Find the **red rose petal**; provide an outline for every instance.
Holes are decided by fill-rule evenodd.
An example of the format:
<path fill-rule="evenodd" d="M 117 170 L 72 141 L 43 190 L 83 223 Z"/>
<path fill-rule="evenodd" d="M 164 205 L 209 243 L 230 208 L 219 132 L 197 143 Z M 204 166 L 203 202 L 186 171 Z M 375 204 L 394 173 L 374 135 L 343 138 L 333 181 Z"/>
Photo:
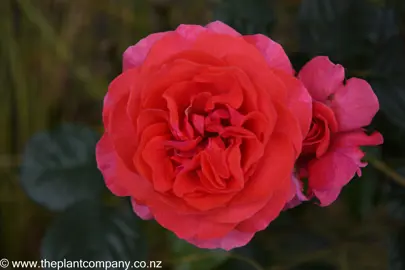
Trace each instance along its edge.
<path fill-rule="evenodd" d="M 289 59 L 281 45 L 275 42 L 269 38 L 261 34 L 252 35 L 244 36 L 244 39 L 248 42 L 254 45 L 262 54 L 271 68 L 278 69 L 283 71 L 287 73 L 292 79 L 291 75 L 294 75 L 295 71 L 293 70 L 292 65 Z"/>

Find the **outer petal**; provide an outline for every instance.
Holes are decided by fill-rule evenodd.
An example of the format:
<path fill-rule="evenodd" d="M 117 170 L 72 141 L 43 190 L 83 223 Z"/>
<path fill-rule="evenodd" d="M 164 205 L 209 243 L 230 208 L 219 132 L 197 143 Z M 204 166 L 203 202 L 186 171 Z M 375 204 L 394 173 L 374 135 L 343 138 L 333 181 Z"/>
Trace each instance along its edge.
<path fill-rule="evenodd" d="M 372 146 L 379 145 L 383 143 L 383 137 L 379 132 L 375 132 L 370 135 L 368 135 L 361 129 L 360 129 L 353 131 L 349 132 L 341 133 L 334 139 L 333 146 L 334 149 L 337 149 L 345 147 L 366 146 Z"/>
<path fill-rule="evenodd" d="M 128 101 L 129 91 L 135 92 L 139 89 L 134 89 L 133 82 L 138 75 L 137 69 L 131 69 L 117 77 L 110 85 L 106 96 L 104 100 L 103 116 L 103 120 L 106 131 L 111 139 L 117 154 L 129 169 L 134 169 L 131 160 L 136 148 L 136 144 L 134 140 L 135 131 L 126 110 Z"/>
<path fill-rule="evenodd" d="M 153 219 L 153 215 L 150 210 L 148 206 L 138 204 L 132 197 L 131 201 L 134 212 L 141 218 L 145 220 L 148 220 Z"/>
<path fill-rule="evenodd" d="M 160 33 L 155 33 L 150 35 L 139 41 L 139 42 L 134 45 L 127 48 L 123 55 L 123 70 L 124 72 L 129 69 L 140 66 L 142 64 L 150 50 L 151 47 L 159 40 L 169 32 L 162 32 Z"/>
<path fill-rule="evenodd" d="M 262 54 L 271 68 L 282 70 L 290 75 L 294 75 L 295 72 L 289 59 L 281 45 L 275 42 L 269 38 L 261 34 L 252 35 L 244 36 L 245 40 L 255 46 Z"/>
<path fill-rule="evenodd" d="M 112 144 L 111 140 L 107 134 L 105 133 L 102 137 L 97 144 L 96 149 L 96 156 L 98 168 L 102 173 L 107 187 L 111 192 L 117 196 L 129 196 L 130 194 L 126 187 L 121 185 L 117 179 L 116 175 L 117 167 L 115 150 Z"/>
<path fill-rule="evenodd" d="M 207 30 L 211 32 L 220 34 L 224 34 L 236 37 L 241 36 L 238 32 L 229 26 L 219 21 L 216 21 L 209 24 L 204 27 L 197 25 L 180 25 L 175 31 L 171 31 L 151 34 L 138 42 L 134 45 L 127 48 L 123 55 L 123 71 L 136 67 L 140 66 L 144 61 L 149 52 L 153 45 L 163 37 L 171 33 L 175 32 L 185 40 L 183 42 L 179 42 L 176 44 L 181 44 L 185 41 L 192 41 L 196 39 L 199 34 Z"/>
<path fill-rule="evenodd" d="M 335 188 L 333 188 L 325 190 L 315 190 L 314 193 L 315 195 L 321 203 L 321 206 L 327 206 L 334 202 L 338 197 L 342 189 L 343 188 L 337 187 Z"/>
<path fill-rule="evenodd" d="M 298 120 L 301 130 L 303 136 L 302 140 L 304 139 L 309 131 L 312 118 L 312 99 L 308 91 L 300 81 L 290 76 L 283 72 L 275 72 L 284 84 L 288 90 L 288 106 L 291 111 Z"/>
<path fill-rule="evenodd" d="M 181 24 L 181 25 L 177 27 L 176 32 L 177 33 L 187 40 L 195 40 L 198 36 L 200 33 L 208 31 L 207 30 L 207 29 L 201 26 L 197 25 L 189 25 Z"/>
<path fill-rule="evenodd" d="M 309 187 L 321 202 L 321 206 L 326 206 L 332 203 L 337 197 L 340 189 L 348 183 L 353 178 L 355 174 L 360 172 L 360 168 L 368 165 L 360 160 L 365 156 L 358 146 L 375 145 L 382 143 L 382 137 L 379 133 L 375 133 L 369 136 L 360 130 L 353 132 L 339 134 L 335 140 L 330 151 L 319 159 L 316 159 L 310 162 L 308 167 L 309 177 Z"/>
<path fill-rule="evenodd" d="M 238 37 L 242 35 L 239 33 L 231 27 L 225 24 L 220 21 L 215 21 L 206 25 L 206 28 L 211 32 L 212 32 L 220 34 L 226 34 L 228 35 Z"/>
<path fill-rule="evenodd" d="M 219 223 L 216 221 L 212 221 L 207 218 L 206 215 L 199 214 L 193 215 L 186 215 L 180 214 L 174 209 L 167 208 L 167 205 L 161 205 L 166 203 L 165 202 L 156 200 L 151 207 L 151 209 L 157 222 L 162 226 L 169 230 L 174 232 L 180 239 L 204 239 L 221 238 L 223 237 L 233 230 L 236 224 L 228 223 Z"/>
<path fill-rule="evenodd" d="M 153 196 L 153 192 L 151 184 L 146 180 L 142 178 L 137 174 L 129 170 L 128 169 L 116 153 L 109 135 L 106 132 L 96 146 L 96 158 L 99 169 L 102 173 L 107 186 L 111 192 L 118 196 L 132 196 L 141 201 L 145 201 Z"/>
<path fill-rule="evenodd" d="M 309 179 L 308 181 L 309 187 L 313 192 L 321 201 L 321 206 L 329 206 L 336 198 L 335 194 L 331 197 L 325 195 L 329 194 L 327 191 L 341 188 L 349 182 L 355 175 L 355 174 L 361 165 L 360 160 L 365 155 L 362 151 L 356 148 L 350 148 L 342 150 L 328 153 L 319 159 L 311 161 L 308 168 L 309 174 Z M 320 199 L 318 195 L 319 191 L 323 195 Z"/>
<path fill-rule="evenodd" d="M 250 218 L 246 220 L 241 222 L 236 228 L 243 232 L 252 232 L 254 233 L 258 231 L 264 230 L 280 213 L 286 203 L 286 197 L 289 198 L 285 194 L 289 192 L 289 190 L 275 190 L 272 195 L 270 199 L 267 203 L 264 208 L 263 208 Z"/>
<path fill-rule="evenodd" d="M 340 64 L 336 65 L 331 62 L 328 57 L 323 56 L 319 56 L 314 58 L 303 67 L 299 73 L 299 78 L 304 84 L 313 98 L 319 101 L 326 101 L 330 95 L 334 93 L 342 84 L 345 76 L 344 69 Z"/>
<path fill-rule="evenodd" d="M 241 232 L 237 230 L 233 230 L 225 236 L 221 238 L 205 240 L 195 239 L 185 239 L 190 243 L 200 248 L 215 249 L 221 248 L 228 251 L 234 248 L 241 247 L 247 244 L 253 237 L 255 233 L 245 232 Z"/>
<path fill-rule="evenodd" d="M 293 191 L 292 189 L 293 196 L 291 200 L 285 205 L 284 210 L 288 210 L 289 209 L 294 208 L 299 205 L 304 201 L 308 201 L 310 199 L 302 193 L 302 184 L 297 178 L 294 173 L 291 178 L 292 183 L 293 181 L 293 187 L 292 185 Z"/>
<path fill-rule="evenodd" d="M 335 113 L 339 126 L 339 131 L 347 131 L 363 127 L 369 125 L 379 109 L 379 104 L 377 96 L 374 93 L 370 85 L 365 80 L 354 78 L 352 78 L 347 81 L 346 85 L 339 87 L 336 92 L 330 106 Z"/>
<path fill-rule="evenodd" d="M 123 73 L 114 79 L 110 84 L 108 88 L 108 91 L 104 98 L 103 105 L 103 120 L 104 126 L 107 130 L 110 123 L 110 115 L 117 105 L 121 100 L 127 98 L 130 93 L 133 78 L 138 75 L 138 69 L 133 69 Z"/>

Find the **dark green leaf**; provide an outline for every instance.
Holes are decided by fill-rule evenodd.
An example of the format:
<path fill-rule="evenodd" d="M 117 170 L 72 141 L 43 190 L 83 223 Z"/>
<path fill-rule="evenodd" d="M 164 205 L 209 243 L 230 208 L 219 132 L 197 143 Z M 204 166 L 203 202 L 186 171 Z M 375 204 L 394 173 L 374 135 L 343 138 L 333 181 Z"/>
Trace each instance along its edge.
<path fill-rule="evenodd" d="M 388 245 L 389 266 L 388 270 L 404 270 L 405 268 L 405 228 L 403 227 L 396 232 L 391 234 L 389 238 Z"/>
<path fill-rule="evenodd" d="M 139 231 L 138 224 L 139 220 L 130 208 L 129 204 L 122 207 L 107 207 L 91 202 L 81 202 L 68 209 L 58 217 L 47 231 L 42 243 L 41 252 L 42 259 L 54 261 L 62 261 L 65 259 L 71 261 L 83 260 L 90 261 L 132 261 L 145 259 L 145 242 Z M 126 269 L 118 267 L 113 269 Z"/>
<path fill-rule="evenodd" d="M 27 194 L 36 202 L 52 210 L 62 210 L 79 201 L 85 199 L 91 199 L 99 196 L 104 187 L 102 177 L 97 168 L 95 160 L 95 146 L 99 137 L 97 133 L 86 127 L 65 124 L 56 129 L 48 132 L 42 132 L 33 136 L 26 146 L 23 158 L 21 173 L 21 183 Z"/>
<path fill-rule="evenodd" d="M 264 238 L 262 237 L 265 236 L 264 232 L 259 232 L 247 245 L 236 249 L 231 252 L 232 256 L 224 263 L 219 266 L 214 270 L 257 270 L 259 264 L 261 268 L 262 267 L 267 267 L 271 265 L 273 261 L 272 255 L 263 245 L 260 241 L 260 238 Z"/>
<path fill-rule="evenodd" d="M 339 269 L 335 266 L 329 263 L 325 262 L 318 261 L 316 262 L 309 262 L 301 264 L 290 269 L 291 270 L 335 270 Z"/>
<path fill-rule="evenodd" d="M 401 128 L 405 129 L 405 43 L 401 36 L 395 36 L 386 42 L 380 49 L 375 59 L 372 71 L 372 75 L 369 80 L 380 101 L 381 110 L 390 122 Z"/>
<path fill-rule="evenodd" d="M 349 14 L 350 1 L 346 0 L 341 1 L 325 0 L 302 0 L 299 13 L 299 18 L 301 45 L 301 50 L 313 56 L 323 54 L 327 55 L 337 60 L 341 60 L 348 49 L 349 44 L 347 40 L 348 21 L 344 19 Z"/>
<path fill-rule="evenodd" d="M 374 66 L 373 70 L 376 76 L 382 77 L 382 78 L 402 80 L 404 83 L 405 68 L 405 42 L 402 36 L 396 35 L 390 39 L 380 47 L 376 57 L 375 58 Z"/>
<path fill-rule="evenodd" d="M 173 234 L 169 232 L 169 238 L 171 245 L 172 257 L 174 260 L 173 270 L 209 270 L 213 269 L 225 261 L 228 257 L 229 253 L 225 251 L 221 250 L 213 250 L 201 249 L 194 246 L 190 244 L 185 241 L 178 238 Z"/>
<path fill-rule="evenodd" d="M 387 200 L 387 205 L 386 203 L 388 213 L 391 217 L 400 221 L 405 221 L 405 187 L 400 186 L 395 183 L 389 183 L 385 192 Z M 405 168 L 401 168 L 396 171 L 405 178 Z"/>
<path fill-rule="evenodd" d="M 405 80 L 403 81 L 393 78 L 382 78 L 380 79 L 370 79 L 369 81 L 379 100 L 381 110 L 389 121 L 393 124 L 405 130 Z M 389 66 L 386 67 L 389 68 Z"/>
<path fill-rule="evenodd" d="M 380 185 L 378 184 L 380 183 L 379 179 L 381 175 L 377 169 L 371 165 L 369 165 L 362 169 L 362 177 L 353 179 L 345 189 L 343 189 L 343 195 L 354 217 L 362 219 L 366 217 L 373 212 L 374 206 L 375 208 Z M 375 159 L 381 159 L 381 149 L 377 147 L 368 147 L 363 149 L 368 157 L 371 157 Z"/>
<path fill-rule="evenodd" d="M 328 0 L 303 0 L 300 7 L 299 20 L 301 47 L 302 51 L 313 56 L 318 55 L 326 55 L 339 62 L 350 62 L 357 66 L 361 65 L 360 61 L 366 61 L 374 55 L 374 47 L 370 45 L 379 43 L 398 33 L 395 17 L 393 10 L 383 8 L 378 6 L 367 0 L 344 0 L 340 1 Z"/>
<path fill-rule="evenodd" d="M 275 22 L 273 11 L 270 1 L 266 0 L 254 0 L 250 1 L 242 0 L 222 0 L 214 12 L 214 18 L 223 21 L 243 34 L 255 34 L 259 33 L 267 35 L 270 34 L 272 28 Z"/>
<path fill-rule="evenodd" d="M 269 250 L 273 253 L 276 260 L 284 260 L 289 258 L 291 253 L 295 256 L 303 256 L 325 249 L 329 248 L 331 244 L 329 239 L 324 236 L 324 235 L 302 223 L 300 215 L 305 213 L 305 211 L 312 211 L 307 208 L 312 205 L 304 204 L 299 207 L 294 208 L 282 213 L 280 216 L 282 219 L 284 215 L 284 221 L 280 222 L 278 217 L 274 222 L 272 222 L 266 230 L 268 240 L 266 244 Z"/>

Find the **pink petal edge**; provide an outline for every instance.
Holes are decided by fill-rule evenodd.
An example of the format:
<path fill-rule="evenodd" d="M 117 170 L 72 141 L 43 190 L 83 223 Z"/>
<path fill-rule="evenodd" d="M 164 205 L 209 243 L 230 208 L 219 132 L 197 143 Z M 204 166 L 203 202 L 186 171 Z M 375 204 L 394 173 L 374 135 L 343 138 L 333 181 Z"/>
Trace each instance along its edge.
<path fill-rule="evenodd" d="M 200 248 L 212 249 L 216 249 L 220 248 L 228 251 L 232 249 L 244 246 L 251 241 L 255 233 L 251 233 L 241 232 L 237 230 L 233 230 L 222 238 L 212 239 L 207 240 L 189 239 L 184 239 L 188 242 Z"/>
<path fill-rule="evenodd" d="M 283 71 L 290 75 L 294 75 L 295 72 L 289 59 L 287 55 L 281 45 L 272 40 L 266 36 L 261 34 L 252 35 L 244 36 L 244 40 L 253 45 L 261 52 L 268 64 L 271 68 L 278 69 Z"/>
<path fill-rule="evenodd" d="M 321 206 L 326 206 L 331 204 L 337 198 L 340 191 L 345 185 L 351 181 L 355 174 L 361 174 L 361 168 L 365 167 L 368 164 L 361 161 L 364 156 L 363 152 L 360 148 L 360 146 L 372 146 L 381 144 L 383 140 L 381 133 L 376 132 L 370 135 L 365 134 L 361 129 L 353 132 L 341 133 L 335 138 L 330 151 L 319 159 L 311 161 L 308 166 L 309 178 L 309 187 L 321 202 Z"/>
<path fill-rule="evenodd" d="M 133 210 L 141 219 L 146 220 L 150 220 L 154 218 L 153 215 L 150 210 L 147 206 L 137 204 L 135 200 L 133 199 L 131 199 L 131 202 Z"/>
<path fill-rule="evenodd" d="M 210 23 L 205 26 L 208 30 L 214 33 L 222 34 L 226 34 L 231 36 L 238 37 L 242 35 L 236 31 L 236 30 L 224 23 L 220 21 L 215 21 Z"/>
<path fill-rule="evenodd" d="M 126 70 L 140 66 L 144 61 L 152 46 L 159 40 L 169 32 L 161 32 L 159 33 L 155 33 L 147 36 L 134 45 L 131 46 L 126 49 L 123 55 L 123 72 L 127 71 Z"/>
<path fill-rule="evenodd" d="M 340 86 L 335 93 L 330 105 L 336 116 L 339 126 L 339 131 L 349 131 L 369 125 L 379 109 L 379 102 L 369 83 L 364 80 L 356 78 L 350 78 L 345 85 Z"/>
<path fill-rule="evenodd" d="M 304 84 L 313 98 L 318 101 L 325 102 L 328 98 L 331 95 L 342 85 L 345 77 L 345 71 L 343 67 L 338 64 L 336 65 L 331 62 L 328 57 L 324 56 L 318 56 L 309 61 L 301 70 L 298 75 L 299 78 Z"/>

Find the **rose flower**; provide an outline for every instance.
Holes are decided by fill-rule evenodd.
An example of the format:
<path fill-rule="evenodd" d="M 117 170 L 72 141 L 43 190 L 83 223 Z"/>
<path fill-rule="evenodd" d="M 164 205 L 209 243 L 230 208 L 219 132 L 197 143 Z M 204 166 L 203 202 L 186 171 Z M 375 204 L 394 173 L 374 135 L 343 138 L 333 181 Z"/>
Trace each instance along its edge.
<path fill-rule="evenodd" d="M 134 212 L 143 219 L 154 219 L 161 225 L 192 244 L 204 248 L 221 248 L 227 250 L 247 244 L 257 231 L 265 229 L 279 214 L 287 202 L 293 198 L 295 191 L 291 176 L 295 161 L 301 152 L 302 142 L 310 127 L 312 108 L 312 101 L 306 89 L 295 76 L 291 64 L 281 46 L 263 35 L 243 36 L 230 27 L 220 22 L 212 22 L 205 27 L 194 25 L 181 25 L 174 31 L 152 34 L 127 49 L 124 54 L 123 72 L 110 85 L 104 100 L 103 117 L 105 132 L 96 149 L 98 166 L 104 176 L 107 186 L 116 196 L 131 196 Z"/>
<path fill-rule="evenodd" d="M 313 59 L 303 67 L 298 76 L 311 94 L 313 101 L 313 115 L 310 130 L 303 143 L 302 152 L 297 162 L 294 176 L 297 186 L 297 197 L 288 204 L 287 208 L 295 206 L 304 200 L 315 198 L 319 200 L 321 206 L 326 206 L 335 201 L 343 187 L 357 174 L 361 177 L 361 168 L 368 164 L 361 161 L 365 154 L 359 147 L 364 146 L 375 146 L 383 143 L 383 136 L 377 132 L 368 135 L 363 128 L 371 123 L 373 118 L 379 109 L 379 102 L 370 85 L 364 80 L 356 78 L 351 78 L 345 81 L 345 72 L 343 66 L 334 64 L 326 57 L 319 56 Z"/>

